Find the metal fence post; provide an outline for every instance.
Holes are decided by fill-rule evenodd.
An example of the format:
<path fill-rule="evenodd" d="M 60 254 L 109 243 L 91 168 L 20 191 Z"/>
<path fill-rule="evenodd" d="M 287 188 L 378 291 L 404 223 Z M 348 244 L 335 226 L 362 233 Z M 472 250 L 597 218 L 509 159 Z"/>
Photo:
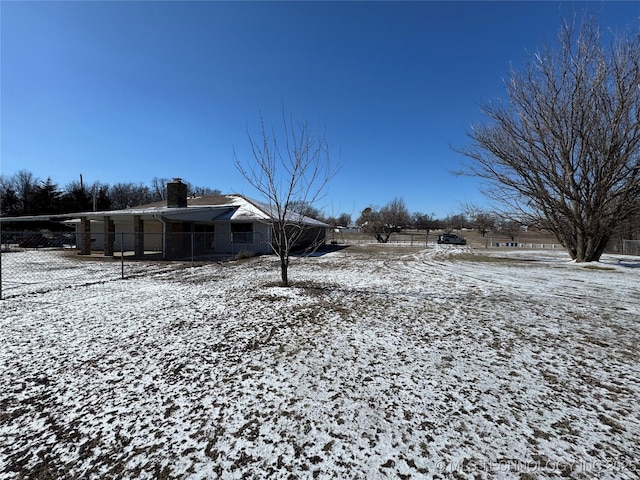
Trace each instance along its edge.
<path fill-rule="evenodd" d="M 120 247 L 121 253 L 121 278 L 124 279 L 124 232 L 121 232 L 120 238 L 121 244 L 121 249 Z"/>

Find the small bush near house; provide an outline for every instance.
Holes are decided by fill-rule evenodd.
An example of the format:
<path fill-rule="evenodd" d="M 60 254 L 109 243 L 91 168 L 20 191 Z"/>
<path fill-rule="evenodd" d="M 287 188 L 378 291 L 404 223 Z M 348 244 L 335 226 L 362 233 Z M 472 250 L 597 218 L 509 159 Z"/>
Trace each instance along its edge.
<path fill-rule="evenodd" d="M 241 250 L 233 257 L 235 261 L 236 260 L 239 260 L 251 258 L 255 256 L 256 256 L 255 252 L 248 250 Z"/>

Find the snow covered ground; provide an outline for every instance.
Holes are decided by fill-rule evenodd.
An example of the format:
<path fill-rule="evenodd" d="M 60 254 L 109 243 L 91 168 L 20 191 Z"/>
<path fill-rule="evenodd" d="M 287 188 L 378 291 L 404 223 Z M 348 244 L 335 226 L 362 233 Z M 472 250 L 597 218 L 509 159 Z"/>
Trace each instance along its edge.
<path fill-rule="evenodd" d="M 146 275 L 120 280 L 109 262 L 90 263 L 67 257 L 60 263 L 46 262 L 47 279 L 62 275 L 67 281 L 38 284 L 38 293 L 30 293 L 26 279 L 3 269 L 3 281 L 13 286 L 0 305 L 0 478 L 165 478 L 188 479 L 300 478 L 373 479 L 379 478 L 640 479 L 640 258 L 608 256 L 594 266 L 571 263 L 563 253 L 544 251 L 489 251 L 440 246 L 423 250 L 374 245 L 351 247 L 319 257 L 295 259 L 290 270 L 293 288 L 277 287 L 277 259 L 272 257 L 178 269 L 150 263 Z"/>

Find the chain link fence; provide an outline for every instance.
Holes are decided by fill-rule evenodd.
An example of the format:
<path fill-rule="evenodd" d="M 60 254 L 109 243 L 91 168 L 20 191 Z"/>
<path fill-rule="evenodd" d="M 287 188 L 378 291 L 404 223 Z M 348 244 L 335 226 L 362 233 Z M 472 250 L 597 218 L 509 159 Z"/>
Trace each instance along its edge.
<path fill-rule="evenodd" d="M 237 258 L 246 258 L 257 254 L 270 252 L 271 248 L 257 232 L 234 232 L 230 234 L 217 234 L 213 232 L 163 233 L 68 233 L 21 231 L 1 231 L 0 236 L 0 299 L 4 299 L 78 285 L 83 285 L 152 274 L 156 272 L 169 272 L 174 269 L 198 265 L 202 262 L 221 261 Z M 394 234 L 389 242 L 415 246 L 435 243 L 436 235 L 412 234 Z M 365 236 L 353 238 L 336 234 L 328 234 L 326 240 L 328 244 L 345 244 L 375 243 L 375 239 Z M 511 245 L 498 244 L 488 237 L 485 248 L 508 246 L 527 248 L 561 248 L 554 244 L 515 243 Z M 640 240 L 623 240 L 622 253 L 626 255 L 640 256 Z"/>
<path fill-rule="evenodd" d="M 236 232 L 230 235 L 223 235 L 205 232 L 173 233 L 169 234 L 153 233 L 69 233 L 18 231 L 2 231 L 0 238 L 0 299 L 4 299 L 78 285 L 84 285 L 151 274 L 213 261 L 225 261 L 230 259 L 245 258 L 270 251 L 270 246 L 264 242 L 261 234 L 250 232 Z"/>
<path fill-rule="evenodd" d="M 640 256 L 640 240 L 623 240 L 623 245 L 622 252 L 624 255 L 635 256 Z"/>

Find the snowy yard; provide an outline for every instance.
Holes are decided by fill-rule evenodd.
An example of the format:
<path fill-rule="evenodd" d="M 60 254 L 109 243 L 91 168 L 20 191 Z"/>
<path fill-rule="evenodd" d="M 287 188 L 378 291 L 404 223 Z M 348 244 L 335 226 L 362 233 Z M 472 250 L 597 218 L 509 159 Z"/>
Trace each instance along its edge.
<path fill-rule="evenodd" d="M 575 265 L 561 252 L 472 250 L 454 247 L 425 249 L 376 245 L 348 248 L 319 257 L 294 259 L 290 273 L 294 288 L 278 288 L 277 258 L 268 257 L 175 270 L 150 263 L 148 275 L 121 280 L 100 270 L 114 265 L 66 259 L 61 270 L 94 268 L 93 281 L 80 281 L 74 286 L 52 282 L 35 294 L 13 295 L 0 303 L 0 479 L 26 478 L 87 479 L 141 478 L 210 479 L 278 478 L 361 479 L 511 478 L 640 479 L 640 258 L 606 257 L 598 265 Z"/>

